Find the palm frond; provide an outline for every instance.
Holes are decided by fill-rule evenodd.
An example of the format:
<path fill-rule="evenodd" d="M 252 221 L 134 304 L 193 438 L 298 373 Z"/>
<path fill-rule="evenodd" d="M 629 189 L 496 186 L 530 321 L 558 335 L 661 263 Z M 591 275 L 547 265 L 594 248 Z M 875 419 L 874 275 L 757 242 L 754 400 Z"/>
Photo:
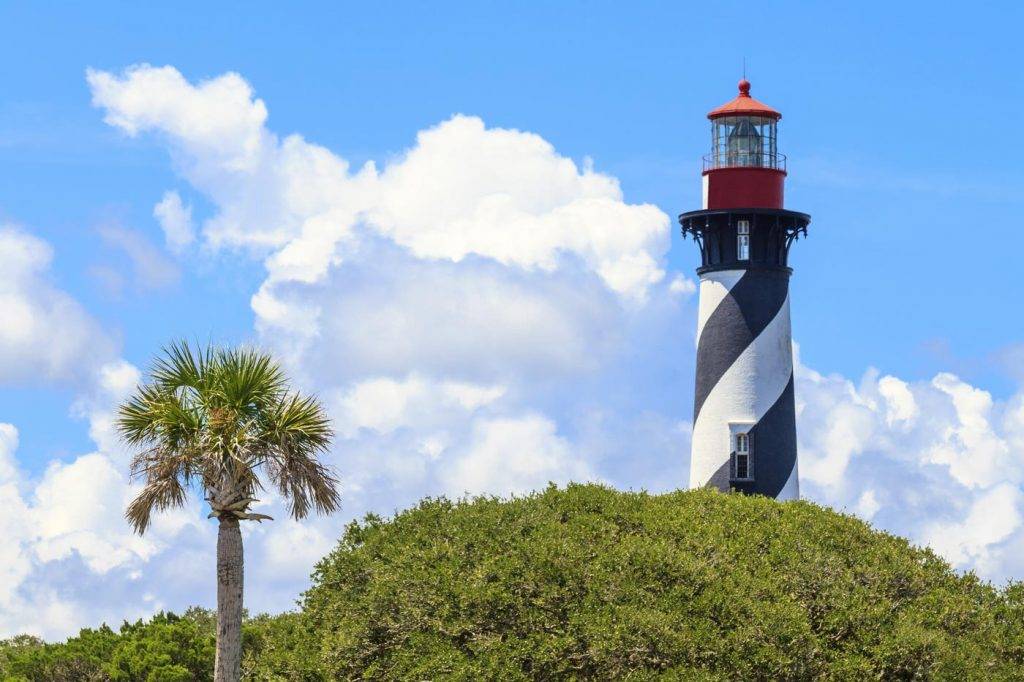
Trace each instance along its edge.
<path fill-rule="evenodd" d="M 314 397 L 292 394 L 285 397 L 270 409 L 266 410 L 262 438 L 268 442 L 279 442 L 284 440 L 301 441 L 315 452 L 325 451 L 329 447 L 333 434 L 329 417 L 320 402 Z"/>
<path fill-rule="evenodd" d="M 263 409 L 277 402 L 285 391 L 286 379 L 282 368 L 275 362 L 271 356 L 256 349 L 244 347 L 236 349 L 223 349 L 216 354 L 216 362 L 218 369 L 218 388 L 227 404 L 234 407 L 241 412 L 252 414 L 254 410 Z"/>
<path fill-rule="evenodd" d="M 297 519 L 305 518 L 313 507 L 320 513 L 331 513 L 340 506 L 340 497 L 337 491 L 338 480 L 331 469 L 320 462 L 318 457 L 328 450 L 333 433 L 326 412 L 314 397 L 293 394 L 284 399 L 272 410 L 267 410 L 260 441 L 265 445 L 262 457 L 268 477 L 287 502 L 292 516 Z"/>
<path fill-rule="evenodd" d="M 152 409 L 163 400 L 163 396 L 152 386 L 142 386 L 137 389 L 137 393 L 124 402 L 119 408 L 116 425 L 121 435 L 129 445 L 137 446 L 154 439 L 157 435 L 162 416 L 159 410 Z"/>
<path fill-rule="evenodd" d="M 187 341 L 182 340 L 174 342 L 163 348 L 163 354 L 154 361 L 150 372 L 154 385 L 164 390 L 173 391 L 186 387 L 198 390 L 202 387 L 209 361 L 209 351 L 193 351 Z"/>
<path fill-rule="evenodd" d="M 180 394 L 166 392 L 153 385 L 138 388 L 137 393 L 120 406 L 116 424 L 121 436 L 129 445 L 138 446 L 161 441 L 166 443 L 180 442 L 194 436 L 202 427 L 202 416 L 198 409 Z"/>
<path fill-rule="evenodd" d="M 278 451 L 277 455 L 267 460 L 265 467 L 268 477 L 285 500 L 291 516 L 297 520 L 305 518 L 314 507 L 319 514 L 332 513 L 340 507 L 340 495 L 337 490 L 338 480 L 330 468 L 304 453 L 283 448 Z"/>
<path fill-rule="evenodd" d="M 150 524 L 153 512 L 183 506 L 186 496 L 185 484 L 189 477 L 183 474 L 181 463 L 171 458 L 160 457 L 158 452 L 150 451 L 150 455 L 140 460 L 138 455 L 133 462 L 133 471 L 145 472 L 146 481 L 142 490 L 128 506 L 125 515 L 137 533 L 143 534 Z"/>

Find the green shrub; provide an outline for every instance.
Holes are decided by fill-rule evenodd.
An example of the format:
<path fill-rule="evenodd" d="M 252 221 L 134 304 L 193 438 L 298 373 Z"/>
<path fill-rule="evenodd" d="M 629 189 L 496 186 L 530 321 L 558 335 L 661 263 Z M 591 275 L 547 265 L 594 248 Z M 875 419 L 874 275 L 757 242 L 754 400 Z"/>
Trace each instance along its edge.
<path fill-rule="evenodd" d="M 741 679 L 759 680 L 864 679 L 1024 679 L 1024 602 L 1019 584 L 1001 592 L 971 575 L 958 575 L 938 556 L 851 518 L 806 502 L 779 503 L 769 499 L 702 491 L 655 495 L 616 492 L 600 486 L 574 485 L 508 501 L 484 498 L 461 502 L 429 500 L 387 522 L 373 516 L 349 526 L 339 546 L 318 565 L 303 603 L 305 631 L 318 642 L 319 661 L 306 667 L 306 678 L 439 679 Z"/>
<path fill-rule="evenodd" d="M 324 679 L 319 673 L 317 661 L 318 642 L 305 627 L 302 615 L 297 613 L 286 613 L 274 616 L 262 615 L 247 621 L 243 628 L 243 679 L 262 682 L 282 680 L 299 681 Z"/>
<path fill-rule="evenodd" d="M 102 681 L 121 682 L 186 682 L 211 680 L 214 660 L 214 632 L 208 612 L 193 608 L 182 617 L 169 613 L 160 613 L 149 620 L 123 624 L 117 633 L 105 625 L 97 629 L 83 629 L 78 635 L 58 644 L 45 644 L 34 638 L 20 637 L 0 643 L 0 672 L 5 680 L 24 680 L 54 682 Z"/>

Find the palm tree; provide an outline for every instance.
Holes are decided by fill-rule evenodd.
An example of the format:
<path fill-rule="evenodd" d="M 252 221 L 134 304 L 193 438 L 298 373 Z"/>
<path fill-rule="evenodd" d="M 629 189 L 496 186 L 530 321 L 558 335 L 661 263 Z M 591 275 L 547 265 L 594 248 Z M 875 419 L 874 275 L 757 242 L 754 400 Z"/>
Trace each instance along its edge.
<path fill-rule="evenodd" d="M 294 519 L 304 519 L 313 507 L 321 514 L 336 510 L 340 502 L 333 473 L 317 459 L 328 449 L 332 435 L 328 417 L 317 399 L 290 391 L 282 368 L 268 355 L 252 348 L 228 349 L 209 346 L 195 352 L 186 342 L 169 345 L 153 364 L 149 381 L 120 406 L 117 425 L 121 435 L 136 452 L 132 460 L 132 477 L 144 480 L 144 487 L 127 508 L 125 516 L 140 535 L 149 527 L 153 512 L 184 505 L 188 490 L 202 491 L 211 509 L 210 517 L 218 519 L 217 564 L 217 629 L 215 682 L 237 682 L 240 678 L 243 595 L 243 548 L 239 522 L 245 520 L 270 520 L 269 516 L 249 511 L 259 491 L 265 489 L 261 476 L 283 497 Z"/>

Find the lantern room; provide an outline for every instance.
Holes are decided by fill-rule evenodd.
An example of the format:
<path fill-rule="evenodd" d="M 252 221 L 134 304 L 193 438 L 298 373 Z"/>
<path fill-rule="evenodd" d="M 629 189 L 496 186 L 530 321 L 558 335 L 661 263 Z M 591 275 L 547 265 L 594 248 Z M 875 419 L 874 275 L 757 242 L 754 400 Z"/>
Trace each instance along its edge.
<path fill-rule="evenodd" d="M 786 172 L 786 158 L 778 152 L 777 127 L 782 114 L 750 96 L 750 82 L 744 79 L 739 82 L 739 96 L 707 114 L 712 124 L 712 151 L 704 157 L 703 176 L 703 209 L 760 208 L 782 209 L 784 182 Z"/>

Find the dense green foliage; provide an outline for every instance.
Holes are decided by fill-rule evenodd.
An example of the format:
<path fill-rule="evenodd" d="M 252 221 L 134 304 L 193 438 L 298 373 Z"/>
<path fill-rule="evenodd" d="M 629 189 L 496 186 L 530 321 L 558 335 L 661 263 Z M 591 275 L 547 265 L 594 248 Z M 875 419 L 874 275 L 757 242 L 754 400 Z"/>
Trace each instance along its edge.
<path fill-rule="evenodd" d="M 350 525 L 338 547 L 317 566 L 301 612 L 246 620 L 243 671 L 248 680 L 411 679 L 575 679 L 799 680 L 1024 679 L 1024 585 L 998 590 L 970 575 L 958 575 L 934 554 L 847 517 L 805 502 L 781 504 L 768 499 L 703 491 L 656 496 L 619 492 L 596 486 L 571 486 L 509 501 L 482 498 L 470 501 L 427 500 L 387 522 L 374 516 Z M 0 647 L 0 672 L 5 680 L 209 680 L 213 657 L 213 622 L 208 611 L 193 610 L 181 617 L 161 614 L 147 622 L 85 631 L 65 644 L 45 645 L 25 637 Z"/>
<path fill-rule="evenodd" d="M 319 639 L 321 673 L 328 678 L 369 677 L 377 679 L 642 679 L 663 674 L 676 679 L 1024 679 L 1024 591 L 1019 585 L 1000 592 L 971 575 L 957 575 L 937 556 L 849 517 L 803 502 L 781 504 L 769 499 L 700 491 L 656 496 L 618 492 L 597 486 L 572 486 L 510 501 L 479 499 L 464 504 L 431 499 L 387 522 L 374 518 L 350 526 L 339 547 L 318 565 L 304 603 L 306 626 Z"/>
<path fill-rule="evenodd" d="M 170 613 L 160 613 L 149 620 L 123 624 L 117 632 L 105 625 L 97 629 L 83 629 L 78 635 L 58 644 L 46 644 L 34 637 L 21 636 L 0 642 L 0 680 L 43 682 L 113 681 L 118 682 L 208 682 L 213 680 L 216 614 L 210 610 L 191 608 L 180 616 Z M 301 628 L 299 614 L 286 613 L 275 616 L 263 615 L 246 620 L 243 626 L 244 657 L 243 678 L 249 680 L 305 679 L 313 653 Z"/>
<path fill-rule="evenodd" d="M 187 682 L 211 679 L 214 660 L 214 618 L 207 612 L 192 608 L 182 617 L 162 613 L 145 622 L 125 623 L 116 632 L 105 625 L 97 629 L 84 629 L 78 635 L 61 644 L 45 644 L 34 638 L 22 636 L 0 644 L 0 672 L 5 680 L 22 680 L 64 682 L 94 680 L 164 682 Z"/>

